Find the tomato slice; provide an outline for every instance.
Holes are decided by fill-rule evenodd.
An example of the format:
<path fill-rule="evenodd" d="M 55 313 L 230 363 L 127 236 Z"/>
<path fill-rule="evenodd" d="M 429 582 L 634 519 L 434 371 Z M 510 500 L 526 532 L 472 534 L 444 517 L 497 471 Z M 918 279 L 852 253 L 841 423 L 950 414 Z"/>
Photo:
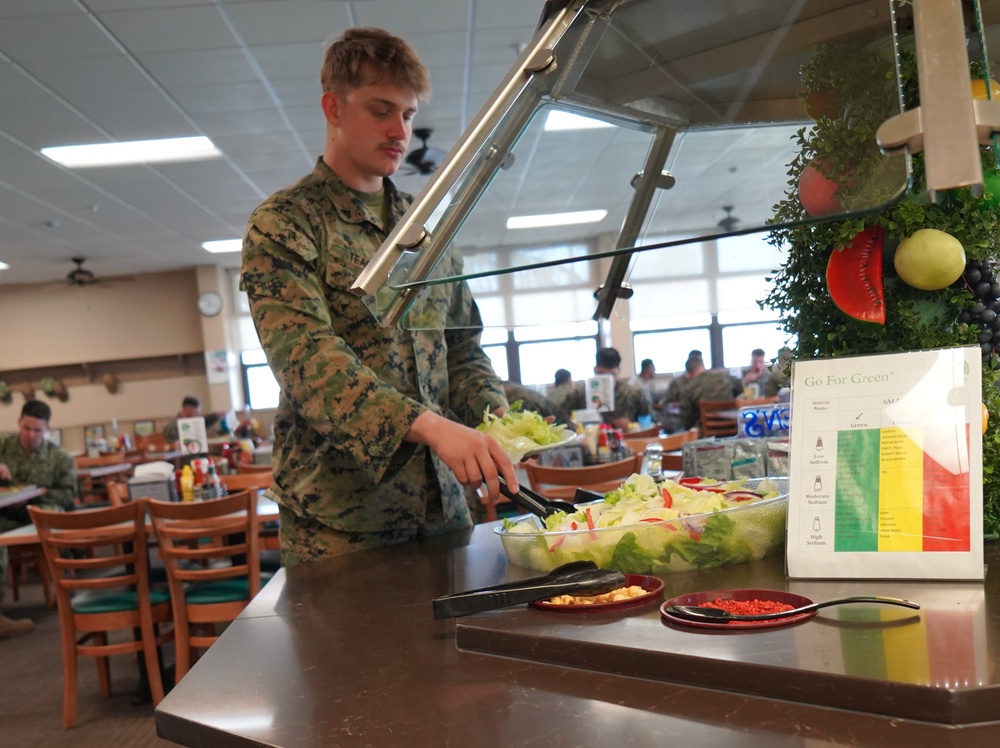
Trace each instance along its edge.
<path fill-rule="evenodd" d="M 832 251 L 827 266 L 827 286 L 832 300 L 845 314 L 861 321 L 885 325 L 886 314 L 882 273 L 883 235 L 881 227 L 873 226 L 858 233 L 846 248 Z"/>

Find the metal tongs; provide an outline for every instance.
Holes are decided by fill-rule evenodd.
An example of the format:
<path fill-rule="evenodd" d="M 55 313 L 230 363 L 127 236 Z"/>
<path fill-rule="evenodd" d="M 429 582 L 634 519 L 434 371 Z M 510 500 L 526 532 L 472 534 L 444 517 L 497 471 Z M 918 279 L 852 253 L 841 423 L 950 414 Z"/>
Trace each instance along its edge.
<path fill-rule="evenodd" d="M 522 580 L 438 597 L 432 601 L 435 620 L 463 616 L 494 609 L 528 603 L 563 594 L 596 595 L 605 593 L 625 586 L 625 575 L 617 571 L 599 569 L 594 561 L 575 561 L 562 565 L 545 575 Z"/>
<path fill-rule="evenodd" d="M 544 519 L 558 512 L 564 512 L 570 514 L 577 512 L 578 508 L 575 504 L 568 501 L 556 499 L 550 499 L 522 486 L 519 492 L 513 492 L 507 485 L 503 477 L 498 475 L 500 493 L 509 499 L 518 506 Z M 574 498 L 577 503 L 598 500 L 602 500 L 604 496 L 598 493 L 579 488 L 577 488 Z"/>

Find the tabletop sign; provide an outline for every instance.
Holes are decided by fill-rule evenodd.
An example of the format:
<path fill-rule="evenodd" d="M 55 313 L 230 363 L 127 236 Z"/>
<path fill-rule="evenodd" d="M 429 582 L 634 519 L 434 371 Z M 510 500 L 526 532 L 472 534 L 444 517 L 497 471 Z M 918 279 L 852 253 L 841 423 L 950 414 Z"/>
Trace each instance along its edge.
<path fill-rule="evenodd" d="M 615 411 L 615 377 L 610 374 L 593 374 L 585 380 L 585 390 L 586 408 L 601 412 Z"/>
<path fill-rule="evenodd" d="M 207 429 L 204 417 L 198 416 L 187 418 L 178 418 L 177 422 L 180 450 L 188 455 L 199 455 L 207 453 L 208 447 Z"/>
<path fill-rule="evenodd" d="M 790 578 L 983 579 L 981 391 L 981 353 L 978 347 L 957 348 L 799 362 L 793 368 L 789 506 L 788 511 L 787 568 Z"/>

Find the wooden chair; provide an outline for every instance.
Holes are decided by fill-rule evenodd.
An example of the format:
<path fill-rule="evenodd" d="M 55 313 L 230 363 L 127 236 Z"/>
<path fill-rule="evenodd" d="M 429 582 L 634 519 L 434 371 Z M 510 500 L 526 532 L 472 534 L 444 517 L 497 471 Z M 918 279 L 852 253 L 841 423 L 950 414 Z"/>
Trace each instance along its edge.
<path fill-rule="evenodd" d="M 668 436 L 649 439 L 634 439 L 628 436 L 623 440 L 633 454 L 644 455 L 646 446 L 652 442 L 657 442 L 663 447 L 662 469 L 666 471 L 678 471 L 683 469 L 682 455 L 680 451 L 685 443 L 696 440 L 698 436 L 698 430 L 694 428 L 687 431 L 672 434 Z"/>
<path fill-rule="evenodd" d="M 21 582 L 25 579 L 28 566 L 35 566 L 42 587 L 46 607 L 51 608 L 54 604 L 52 588 L 43 549 L 40 543 L 11 545 L 8 549 L 8 576 L 12 599 L 18 602 Z"/>
<path fill-rule="evenodd" d="M 251 489 L 255 496 L 260 491 L 265 490 L 272 485 L 274 481 L 273 473 L 269 466 L 266 471 L 251 471 L 243 473 L 220 475 L 220 482 L 230 491 Z M 265 523 L 260 530 L 260 546 L 262 550 L 279 550 L 280 546 L 278 534 L 278 521 Z"/>
<path fill-rule="evenodd" d="M 238 474 L 269 473 L 273 471 L 272 465 L 268 464 L 264 465 L 238 462 L 236 468 Z"/>
<path fill-rule="evenodd" d="M 76 504 L 80 506 L 109 505 L 110 501 L 108 495 L 107 486 L 117 479 L 128 477 L 126 473 L 113 476 L 95 478 L 85 473 L 80 473 L 78 477 L 78 498 Z M 122 452 L 91 457 L 84 455 L 73 457 L 74 467 L 78 470 L 82 470 L 126 463 L 126 454 Z"/>
<path fill-rule="evenodd" d="M 584 488 L 598 492 L 605 492 L 618 487 L 627 477 L 641 470 L 642 455 L 634 455 L 623 460 L 605 464 L 573 468 L 539 466 L 536 460 L 528 460 L 520 464 L 528 476 L 530 487 L 538 493 L 549 498 L 572 499 L 577 488 Z M 497 517 L 497 505 L 484 502 L 487 521 L 495 521 Z M 501 496 L 498 505 L 510 501 Z"/>
<path fill-rule="evenodd" d="M 220 481 L 229 491 L 252 489 L 259 491 L 265 490 L 273 484 L 274 480 L 273 473 L 270 468 L 266 471 L 258 471 L 239 474 L 235 474 L 219 475 Z"/>
<path fill-rule="evenodd" d="M 109 502 L 111 506 L 120 506 L 131 501 L 129 488 L 127 483 L 121 482 L 116 482 L 107 484 L 107 493 Z"/>
<path fill-rule="evenodd" d="M 158 648 L 173 637 L 173 630 L 160 634 L 157 625 L 171 621 L 170 597 L 166 589 L 151 589 L 149 582 L 144 508 L 140 502 L 116 507 L 70 512 L 51 512 L 29 505 L 28 510 L 38 532 L 50 573 L 55 583 L 63 654 L 63 728 L 72 727 L 75 721 L 77 697 L 77 657 L 95 656 L 101 693 L 106 698 L 111 696 L 108 656 L 117 654 L 142 653 L 153 703 L 157 705 L 164 695 Z M 135 640 L 109 643 L 108 632 L 131 629 Z"/>
<path fill-rule="evenodd" d="M 625 432 L 624 438 L 631 439 L 654 437 L 658 437 L 661 431 L 661 427 L 659 425 L 655 425 L 648 428 Z"/>
<path fill-rule="evenodd" d="M 717 415 L 717 411 L 736 410 L 739 406 L 737 399 L 718 401 L 702 400 L 698 402 L 701 426 L 700 432 L 703 437 L 712 436 L 735 436 L 738 431 L 737 419 Z"/>
<path fill-rule="evenodd" d="M 167 444 L 165 434 L 161 432 L 144 435 L 135 435 L 134 440 L 135 449 L 145 452 L 153 451 L 160 452 L 167 451 Z"/>
<path fill-rule="evenodd" d="M 179 682 L 189 669 L 198 649 L 206 649 L 217 640 L 216 624 L 232 621 L 260 590 L 259 546 L 257 537 L 256 494 L 250 491 L 240 491 L 221 498 L 195 502 L 167 502 L 149 499 L 138 502 L 146 506 L 151 517 L 161 556 L 166 564 L 173 610 L 176 647 L 175 678 Z"/>

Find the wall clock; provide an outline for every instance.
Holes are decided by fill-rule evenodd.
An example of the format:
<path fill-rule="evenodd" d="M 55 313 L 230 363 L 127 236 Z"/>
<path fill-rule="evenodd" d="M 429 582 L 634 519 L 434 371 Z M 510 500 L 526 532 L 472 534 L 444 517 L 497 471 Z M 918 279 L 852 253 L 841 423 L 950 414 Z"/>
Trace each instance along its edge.
<path fill-rule="evenodd" d="M 214 317 L 221 313 L 223 306 L 223 300 L 220 294 L 214 291 L 207 291 L 200 295 L 197 302 L 198 309 L 201 314 L 207 317 Z"/>

